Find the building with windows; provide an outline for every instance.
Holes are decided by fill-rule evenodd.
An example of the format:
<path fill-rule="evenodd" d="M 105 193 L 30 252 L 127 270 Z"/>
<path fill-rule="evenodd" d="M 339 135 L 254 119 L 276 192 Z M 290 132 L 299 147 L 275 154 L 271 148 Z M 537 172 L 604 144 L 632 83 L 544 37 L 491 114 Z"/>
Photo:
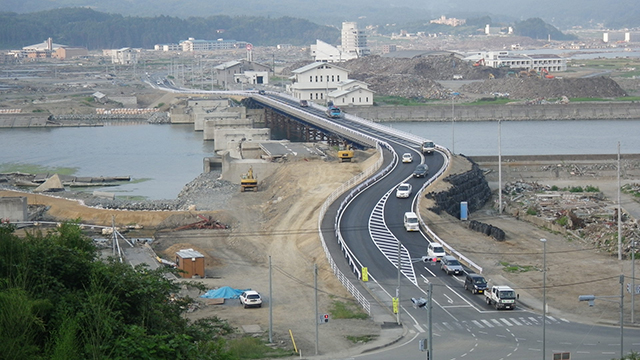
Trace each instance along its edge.
<path fill-rule="evenodd" d="M 227 90 L 232 84 L 268 84 L 270 80 L 268 76 L 271 70 L 268 66 L 254 62 L 245 60 L 236 60 L 223 63 L 213 67 L 215 84 Z"/>
<path fill-rule="evenodd" d="M 111 59 L 113 64 L 130 65 L 137 64 L 138 60 L 138 54 L 135 50 L 128 47 L 118 49 L 114 49 L 110 50 Z"/>
<path fill-rule="evenodd" d="M 506 67 L 515 69 L 543 71 L 558 72 L 567 70 L 567 59 L 554 54 L 514 54 L 507 51 L 490 51 L 488 52 L 480 52 L 467 55 L 464 60 L 476 62 L 483 61 L 484 65 L 497 68 L 500 67 Z"/>
<path fill-rule="evenodd" d="M 65 46 L 59 48 L 53 52 L 52 57 L 57 58 L 62 60 L 75 58 L 88 57 L 88 49 L 81 47 L 63 47 Z"/>
<path fill-rule="evenodd" d="M 373 91 L 368 88 L 368 84 L 359 80 L 347 79 L 336 84 L 337 88 L 328 94 L 328 99 L 333 102 L 336 106 L 348 106 L 373 105 Z"/>
<path fill-rule="evenodd" d="M 204 51 L 221 50 L 239 48 L 247 46 L 247 42 L 241 42 L 234 40 L 216 39 L 218 40 L 200 40 L 192 38 L 187 39 L 179 42 L 179 46 L 181 50 L 187 52 Z"/>
<path fill-rule="evenodd" d="M 292 71 L 293 75 L 289 78 L 293 82 L 288 89 L 292 94 L 292 96 L 298 99 L 304 99 L 323 103 L 327 102 L 328 94 L 338 89 L 338 84 L 342 81 L 348 80 L 348 71 L 345 69 L 326 62 L 315 62 Z"/>
<path fill-rule="evenodd" d="M 316 44 L 310 45 L 311 55 L 317 62 L 341 62 L 369 55 L 370 51 L 367 45 L 367 37 L 364 31 L 357 28 L 357 23 L 353 22 L 345 22 L 342 24 L 341 39 L 342 44 L 336 47 L 320 40 L 316 40 Z"/>

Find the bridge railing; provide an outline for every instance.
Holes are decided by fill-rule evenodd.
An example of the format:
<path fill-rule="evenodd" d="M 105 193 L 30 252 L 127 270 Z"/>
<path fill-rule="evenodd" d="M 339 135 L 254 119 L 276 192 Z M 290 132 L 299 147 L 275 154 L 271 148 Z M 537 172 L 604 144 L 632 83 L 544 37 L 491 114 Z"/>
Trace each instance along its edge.
<path fill-rule="evenodd" d="M 482 273 L 482 267 L 476 264 L 443 240 L 426 224 L 421 216 L 419 216 L 420 223 L 430 237 L 438 242 L 448 249 L 450 253 L 455 254 L 460 259 L 467 263 L 469 267 L 473 268 L 477 273 Z M 437 145 L 436 150 L 441 152 L 444 154 L 445 162 L 443 166 L 436 174 L 437 175 L 433 177 L 423 185 L 419 192 L 421 193 L 431 184 L 444 173 L 449 166 L 451 159 L 451 153 L 447 148 Z M 423 197 L 419 195 L 417 203 L 417 209 L 421 209 L 421 202 Z"/>
<path fill-rule="evenodd" d="M 356 186 L 344 200 L 340 204 L 334 224 L 337 240 L 346 259 L 351 269 L 359 280 L 361 276 L 362 265 L 345 242 L 339 229 L 338 225 L 339 217 L 347 203 L 359 192 L 371 183 L 372 179 L 380 177 L 370 177 L 379 170 L 384 161 L 384 156 L 383 147 L 390 148 L 389 144 L 376 142 L 376 149 L 380 156 L 378 160 L 371 166 L 349 180 L 343 184 L 331 194 L 329 196 L 322 205 L 318 218 L 318 223 L 319 233 L 322 245 L 331 268 L 336 276 L 350 293 L 352 294 L 369 315 L 371 311 L 370 303 L 341 271 L 336 264 L 327 246 L 321 227 L 323 219 L 329 206 L 339 197 L 349 190 Z M 384 169 L 388 172 L 388 167 Z"/>

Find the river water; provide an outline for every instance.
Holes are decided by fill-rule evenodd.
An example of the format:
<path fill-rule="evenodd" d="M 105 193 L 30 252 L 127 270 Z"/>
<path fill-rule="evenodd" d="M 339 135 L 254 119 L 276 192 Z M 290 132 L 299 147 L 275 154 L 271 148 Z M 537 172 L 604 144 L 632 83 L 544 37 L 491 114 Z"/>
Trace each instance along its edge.
<path fill-rule="evenodd" d="M 133 124 L 125 126 L 33 129 L 0 129 L 0 169 L 9 164 L 37 165 L 50 169 L 65 167 L 74 168 L 76 176 L 131 176 L 133 181 L 124 185 L 99 189 L 116 193 L 117 195 L 142 196 L 152 199 L 174 199 L 184 185 L 199 175 L 203 168 L 203 157 L 213 156 L 213 142 L 202 140 L 202 132 L 193 132 L 193 125 L 161 125 Z M 592 154 L 616 154 L 619 141 L 622 153 L 640 153 L 640 120 L 590 120 L 586 121 L 517 121 L 501 123 L 501 146 L 503 155 Z M 385 125 L 433 140 L 439 144 L 469 156 L 498 154 L 498 122 L 430 122 L 426 123 L 406 122 L 393 122 Z"/>

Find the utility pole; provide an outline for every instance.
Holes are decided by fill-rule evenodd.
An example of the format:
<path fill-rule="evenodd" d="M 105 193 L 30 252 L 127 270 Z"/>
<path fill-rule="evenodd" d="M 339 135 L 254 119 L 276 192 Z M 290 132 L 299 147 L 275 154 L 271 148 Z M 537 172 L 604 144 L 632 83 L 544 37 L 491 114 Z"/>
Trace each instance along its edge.
<path fill-rule="evenodd" d="M 398 282 L 396 291 L 397 305 L 397 324 L 399 325 L 401 324 L 400 315 L 400 295 L 401 273 L 401 244 L 399 240 L 398 241 L 398 246 L 397 265 L 398 269 L 397 274 L 397 278 Z"/>
<path fill-rule="evenodd" d="M 452 150 L 452 154 L 455 154 L 455 105 L 454 107 L 455 101 L 455 100 L 452 94 L 452 96 L 452 147 L 451 145 Z"/>
<path fill-rule="evenodd" d="M 498 120 L 498 153 L 499 151 L 498 158 L 498 165 L 499 187 L 498 191 L 499 205 L 499 214 L 501 215 L 503 211 L 502 192 L 502 181 L 501 160 L 501 120 Z"/>
<path fill-rule="evenodd" d="M 428 328 L 429 326 L 428 335 L 428 344 L 427 348 L 429 359 L 433 359 L 433 341 L 432 332 L 432 302 L 433 284 L 430 282 L 428 285 L 428 305 L 427 303 L 428 309 L 427 307 L 428 313 Z"/>
<path fill-rule="evenodd" d="M 618 260 L 622 260 L 622 251 L 621 218 L 621 193 L 620 162 L 620 142 L 618 142 L 617 147 L 617 187 L 618 205 L 617 209 L 618 231 Z"/>
<path fill-rule="evenodd" d="M 273 305 L 272 286 L 272 267 L 271 256 L 269 256 L 269 343 L 273 343 L 273 336 L 272 338 L 273 330 L 272 306 Z"/>
<path fill-rule="evenodd" d="M 315 318 L 314 316 L 315 322 L 315 355 L 318 355 L 319 332 L 319 324 L 318 301 L 318 297 L 317 274 L 317 264 L 314 263 L 314 289 L 315 295 L 314 293 L 315 303 Z"/>

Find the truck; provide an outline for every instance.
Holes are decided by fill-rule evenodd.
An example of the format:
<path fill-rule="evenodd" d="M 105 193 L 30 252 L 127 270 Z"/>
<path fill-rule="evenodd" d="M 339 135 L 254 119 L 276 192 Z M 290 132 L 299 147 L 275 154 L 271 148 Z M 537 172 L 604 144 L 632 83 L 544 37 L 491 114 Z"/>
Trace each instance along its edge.
<path fill-rule="evenodd" d="M 435 145 L 433 141 L 427 140 L 429 141 L 424 141 L 421 146 L 421 152 L 424 154 L 432 154 L 435 150 Z"/>
<path fill-rule="evenodd" d="M 516 306 L 516 294 L 514 290 L 508 286 L 493 286 L 488 290 L 484 291 L 485 299 L 488 306 L 494 306 L 496 310 L 503 309 L 507 309 L 514 310 Z"/>

